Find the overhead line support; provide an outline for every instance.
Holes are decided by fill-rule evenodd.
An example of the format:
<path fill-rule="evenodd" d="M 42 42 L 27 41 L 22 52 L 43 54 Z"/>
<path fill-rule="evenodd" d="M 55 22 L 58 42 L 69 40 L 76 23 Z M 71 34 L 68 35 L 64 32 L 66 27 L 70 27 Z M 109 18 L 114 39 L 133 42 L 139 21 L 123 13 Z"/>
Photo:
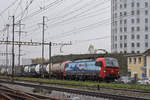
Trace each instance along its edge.
<path fill-rule="evenodd" d="M 13 21 L 12 34 L 12 79 L 14 76 L 14 69 L 15 61 L 14 48 L 14 33 L 15 21 L 15 17 L 13 16 L 12 15 Z"/>

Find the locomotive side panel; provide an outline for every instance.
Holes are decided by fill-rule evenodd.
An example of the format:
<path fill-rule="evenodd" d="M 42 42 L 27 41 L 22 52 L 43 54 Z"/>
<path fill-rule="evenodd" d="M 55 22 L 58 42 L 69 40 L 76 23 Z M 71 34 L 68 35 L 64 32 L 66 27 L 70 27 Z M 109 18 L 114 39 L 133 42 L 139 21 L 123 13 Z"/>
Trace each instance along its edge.
<path fill-rule="evenodd" d="M 75 75 L 84 76 L 82 75 L 87 76 L 99 76 L 99 75 L 101 68 L 99 66 L 95 66 L 95 61 L 91 61 L 89 62 L 75 62 L 69 63 L 67 68 L 66 69 L 66 74 L 69 75 Z"/>

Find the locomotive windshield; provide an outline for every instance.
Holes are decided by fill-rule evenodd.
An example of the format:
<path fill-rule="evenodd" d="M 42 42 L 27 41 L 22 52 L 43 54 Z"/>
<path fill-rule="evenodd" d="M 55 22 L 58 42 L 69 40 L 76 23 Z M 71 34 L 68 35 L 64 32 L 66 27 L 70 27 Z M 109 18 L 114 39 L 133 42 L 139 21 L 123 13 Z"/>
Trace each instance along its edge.
<path fill-rule="evenodd" d="M 113 58 L 107 58 L 105 59 L 106 63 L 106 66 L 109 67 L 113 67 L 117 68 L 118 67 L 118 63 L 117 59 Z"/>

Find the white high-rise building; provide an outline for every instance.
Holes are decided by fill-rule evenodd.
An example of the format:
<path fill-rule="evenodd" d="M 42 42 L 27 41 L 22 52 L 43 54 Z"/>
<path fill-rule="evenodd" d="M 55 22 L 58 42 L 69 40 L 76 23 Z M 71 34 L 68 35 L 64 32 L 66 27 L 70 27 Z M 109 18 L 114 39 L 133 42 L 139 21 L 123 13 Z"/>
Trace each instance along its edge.
<path fill-rule="evenodd" d="M 118 53 L 142 53 L 148 49 L 150 48 L 150 0 L 111 0 L 112 12 L 112 17 L 111 37 L 111 49 L 113 53 L 117 52 Z"/>

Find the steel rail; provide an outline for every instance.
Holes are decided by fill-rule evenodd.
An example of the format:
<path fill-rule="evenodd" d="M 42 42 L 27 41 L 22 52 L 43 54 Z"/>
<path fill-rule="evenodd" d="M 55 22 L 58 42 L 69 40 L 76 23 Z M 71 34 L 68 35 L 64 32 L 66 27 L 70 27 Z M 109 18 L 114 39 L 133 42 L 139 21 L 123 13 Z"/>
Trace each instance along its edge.
<path fill-rule="evenodd" d="M 104 98 L 108 98 L 116 100 L 150 100 L 150 99 L 145 98 L 133 97 L 129 96 L 117 95 L 109 94 L 98 92 L 91 91 L 81 90 L 68 88 L 60 87 L 48 86 L 33 84 L 34 83 L 30 84 L 32 83 L 28 84 L 30 83 L 26 84 L 28 83 L 13 82 L 4 81 L 0 80 L 0 82 L 9 84 L 18 85 L 24 86 L 27 87 L 42 88 L 48 90 L 53 90 L 62 92 L 75 93 L 73 94 L 86 95 L 91 96 Z"/>
<path fill-rule="evenodd" d="M 97 85 L 93 86 L 80 85 L 67 83 L 63 83 L 49 82 L 43 82 L 33 81 L 29 81 L 25 80 L 27 81 L 20 81 L 23 82 L 30 82 L 40 84 L 48 84 L 57 85 L 70 86 L 84 87 L 88 87 L 89 88 L 90 87 L 91 88 L 100 90 L 101 89 L 116 90 L 124 91 L 131 92 L 144 93 L 149 93 L 150 95 L 150 91 L 139 90 L 131 89 L 118 88 L 114 88 L 108 87 L 109 88 L 105 87 L 102 87 L 98 85 L 96 86 Z M 19 83 L 19 80 L 15 81 L 17 82 L 18 81 Z"/>
<path fill-rule="evenodd" d="M 27 97 L 26 95 L 21 95 L 23 94 L 16 92 L 18 91 L 14 91 L 7 89 L 6 89 L 2 88 L 4 89 L 0 88 L 0 91 L 6 95 L 13 98 L 13 99 L 26 100 L 41 100 L 35 97 L 35 99 Z"/>
<path fill-rule="evenodd" d="M 0 92 L 3 94 L 0 94 L 1 96 L 8 99 L 9 100 L 15 100 L 16 98 L 20 100 L 45 100 L 43 99 L 50 100 L 54 100 L 54 99 L 47 97 L 42 96 L 29 93 L 28 93 L 21 91 L 12 89 L 3 85 L 0 85 Z"/>
<path fill-rule="evenodd" d="M 8 100 L 16 100 L 12 98 L 4 93 L 0 93 L 0 97 Z"/>

